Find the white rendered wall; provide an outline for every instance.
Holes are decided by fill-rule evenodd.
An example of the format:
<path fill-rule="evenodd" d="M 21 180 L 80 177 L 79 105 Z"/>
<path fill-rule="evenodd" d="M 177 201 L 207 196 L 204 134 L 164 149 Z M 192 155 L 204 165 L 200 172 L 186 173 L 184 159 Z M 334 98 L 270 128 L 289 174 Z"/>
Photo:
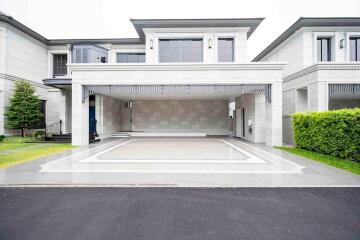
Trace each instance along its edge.
<path fill-rule="evenodd" d="M 266 129 L 265 144 L 268 146 L 281 146 L 283 142 L 282 141 L 282 94 L 281 96 L 282 88 L 282 82 L 277 82 L 272 84 L 271 89 L 271 103 L 267 99 L 265 102 L 265 108 L 266 116 L 265 125 Z"/>
<path fill-rule="evenodd" d="M 89 97 L 82 103 L 82 85 L 78 83 L 73 83 L 72 86 L 72 145 L 77 146 L 83 146 L 89 144 Z"/>
<path fill-rule="evenodd" d="M 133 131 L 167 132 L 204 132 L 210 135 L 225 135 L 229 134 L 228 117 L 228 100 L 170 100 L 168 101 L 134 101 L 132 111 L 132 127 Z"/>
<path fill-rule="evenodd" d="M 269 54 L 261 61 L 274 62 L 287 62 L 287 64 L 283 71 L 283 75 L 286 76 L 299 70 L 303 69 L 303 37 L 302 33 L 296 33 L 288 39 Z"/>
<path fill-rule="evenodd" d="M 23 33 L 7 25 L 6 36 L 6 74 L 32 81 L 42 83 L 42 79 L 45 79 L 47 76 L 47 46 L 34 39 Z"/>
<path fill-rule="evenodd" d="M 144 29 L 145 34 L 146 38 L 146 63 L 151 64 L 158 63 L 159 49 L 158 43 L 160 38 L 166 38 L 164 39 L 173 38 L 203 38 L 203 63 L 217 63 L 217 50 L 218 52 L 217 43 L 217 39 L 223 37 L 234 38 L 234 62 L 238 63 L 242 63 L 247 62 L 247 34 L 248 28 L 193 28 L 191 29 L 188 28 L 184 29 Z M 211 48 L 209 48 L 209 38 L 212 41 Z M 153 48 L 151 48 L 151 40 L 152 42 Z"/>
<path fill-rule="evenodd" d="M 244 139 L 252 142 L 259 143 L 264 143 L 265 141 L 265 98 L 264 94 L 245 94 L 235 99 L 235 105 L 236 109 L 240 109 L 245 108 L 245 135 Z M 252 122 L 252 133 L 250 134 L 248 130 L 248 122 L 250 119 Z M 241 125 L 237 124 L 238 129 L 243 127 Z M 240 122 L 238 118 L 237 120 L 238 124 Z"/>

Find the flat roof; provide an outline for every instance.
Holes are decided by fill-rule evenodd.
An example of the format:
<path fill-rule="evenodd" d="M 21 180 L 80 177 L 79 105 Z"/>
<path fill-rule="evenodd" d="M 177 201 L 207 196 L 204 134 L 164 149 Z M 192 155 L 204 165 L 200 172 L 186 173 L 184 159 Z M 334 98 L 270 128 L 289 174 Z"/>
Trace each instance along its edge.
<path fill-rule="evenodd" d="M 136 30 L 141 39 L 145 37 L 143 29 L 146 28 L 198 28 L 205 27 L 209 28 L 214 27 L 249 27 L 250 29 L 248 33 L 248 39 L 258 26 L 265 18 L 207 18 L 205 19 L 130 19 Z"/>
<path fill-rule="evenodd" d="M 318 17 L 301 17 L 284 32 L 269 45 L 251 61 L 259 61 L 270 53 L 281 44 L 285 41 L 296 32 L 300 29 L 304 27 L 349 27 L 356 26 L 360 27 L 360 17 L 324 17 L 326 18 Z"/>
<path fill-rule="evenodd" d="M 173 28 L 216 27 L 249 27 L 248 38 L 251 35 L 264 18 L 219 18 L 197 19 L 130 19 L 134 27 L 140 38 L 109 38 L 87 39 L 48 39 L 16 20 L 12 17 L 0 11 L 0 21 L 4 22 L 27 34 L 43 43 L 47 45 L 79 44 L 82 43 L 106 43 L 126 45 L 145 44 L 145 36 L 143 30 L 145 28 Z"/>

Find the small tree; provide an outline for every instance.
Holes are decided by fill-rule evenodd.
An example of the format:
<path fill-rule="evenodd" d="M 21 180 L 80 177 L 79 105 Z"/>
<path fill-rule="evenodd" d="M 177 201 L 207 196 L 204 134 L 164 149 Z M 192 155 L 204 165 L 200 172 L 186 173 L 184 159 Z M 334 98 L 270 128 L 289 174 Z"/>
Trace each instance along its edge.
<path fill-rule="evenodd" d="M 6 118 L 6 127 L 10 129 L 21 129 L 21 134 L 23 138 L 25 135 L 25 129 L 34 127 L 39 123 L 42 116 L 43 115 L 40 111 L 40 102 L 39 98 L 35 94 L 35 89 L 31 84 L 26 81 L 20 81 L 15 84 L 15 91 L 13 96 L 10 100 L 10 106 L 6 110 L 5 114 Z"/>

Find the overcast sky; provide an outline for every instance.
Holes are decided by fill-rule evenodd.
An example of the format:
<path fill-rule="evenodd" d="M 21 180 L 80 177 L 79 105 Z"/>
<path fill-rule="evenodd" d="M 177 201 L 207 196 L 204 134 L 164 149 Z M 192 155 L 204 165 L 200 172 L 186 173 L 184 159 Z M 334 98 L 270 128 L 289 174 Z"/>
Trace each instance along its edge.
<path fill-rule="evenodd" d="M 214 1 L 208 0 L 106 0 L 0 0 L 0 11 L 5 12 L 32 29 L 49 39 L 56 38 L 115 38 L 138 37 L 129 20 L 131 18 L 228 18 L 261 17 L 266 18 L 251 37 L 248 44 L 248 55 L 249 61 L 255 56 L 301 16 L 308 17 L 338 17 L 343 16 L 360 17 L 360 0 L 256 0 L 220 0 Z"/>

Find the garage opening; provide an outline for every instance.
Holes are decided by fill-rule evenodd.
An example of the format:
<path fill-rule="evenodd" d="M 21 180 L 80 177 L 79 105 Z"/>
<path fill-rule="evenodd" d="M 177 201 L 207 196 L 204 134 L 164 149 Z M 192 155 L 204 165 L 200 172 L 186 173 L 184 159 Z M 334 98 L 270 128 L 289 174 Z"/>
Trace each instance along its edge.
<path fill-rule="evenodd" d="M 126 133 L 132 136 L 235 136 L 255 142 L 264 142 L 265 134 L 265 85 L 261 84 L 247 85 L 143 85 L 133 85 L 87 86 L 90 95 L 96 95 L 96 116 L 98 133 L 104 138 L 111 136 L 122 136 Z"/>

